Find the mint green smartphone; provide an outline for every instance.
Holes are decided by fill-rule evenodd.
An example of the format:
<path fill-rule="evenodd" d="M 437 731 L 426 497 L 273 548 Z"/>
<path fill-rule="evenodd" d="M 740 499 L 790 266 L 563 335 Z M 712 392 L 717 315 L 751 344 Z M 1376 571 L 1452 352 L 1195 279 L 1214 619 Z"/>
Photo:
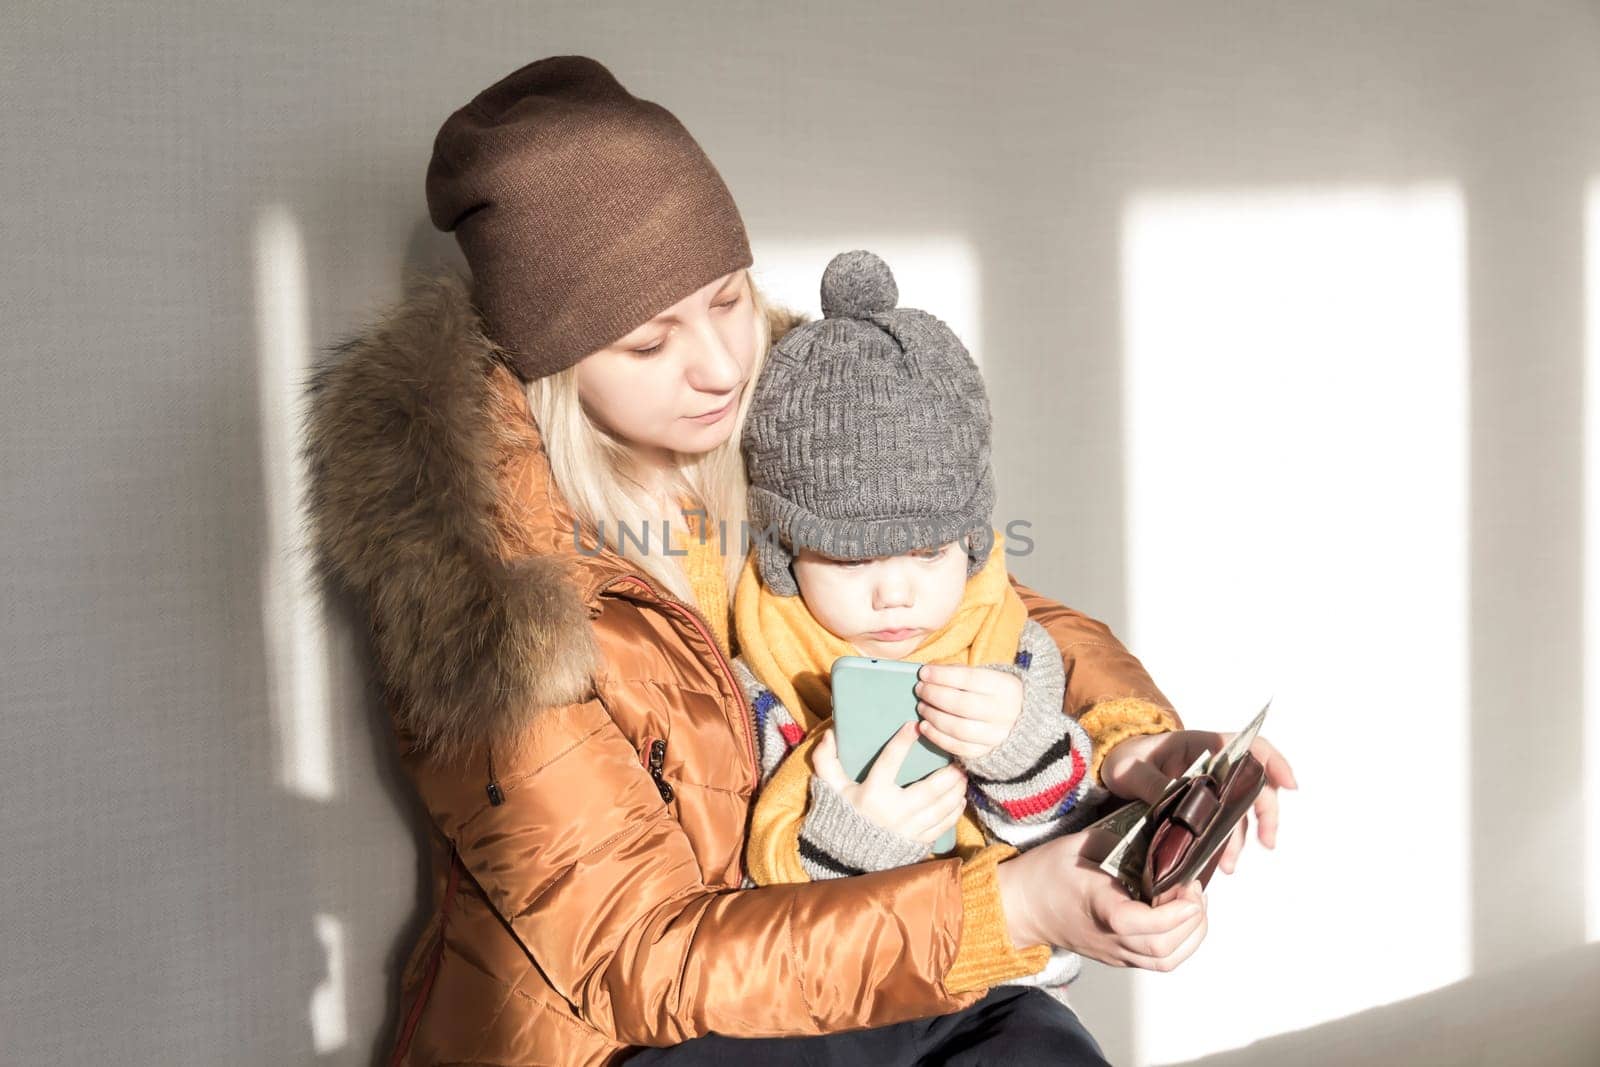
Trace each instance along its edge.
<path fill-rule="evenodd" d="M 856 656 L 837 657 L 831 668 L 832 713 L 839 759 L 846 773 L 857 783 L 864 781 L 880 751 L 904 723 L 917 721 L 915 686 L 921 663 Z M 951 755 L 919 735 L 901 766 L 895 782 L 902 786 L 909 785 L 951 762 Z M 945 855 L 955 847 L 955 832 L 952 827 L 933 843 L 931 852 Z"/>

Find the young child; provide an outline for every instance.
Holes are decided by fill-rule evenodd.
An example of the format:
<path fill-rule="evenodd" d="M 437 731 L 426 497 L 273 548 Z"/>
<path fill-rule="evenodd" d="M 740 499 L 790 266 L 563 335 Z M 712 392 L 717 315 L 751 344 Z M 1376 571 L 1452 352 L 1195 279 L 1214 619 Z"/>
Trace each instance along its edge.
<path fill-rule="evenodd" d="M 944 831 L 956 827 L 956 854 L 965 856 L 996 839 L 1021 848 L 1082 827 L 1104 790 L 1090 787 L 1091 739 L 1062 708 L 1066 681 L 1061 654 L 1044 628 L 1030 619 L 1005 570 L 1003 535 L 991 526 L 990 411 L 981 376 L 964 346 L 942 322 L 921 310 L 895 308 L 898 290 L 887 266 L 871 252 L 852 251 L 835 256 L 822 277 L 823 319 L 793 328 L 774 346 L 750 404 L 742 445 L 750 478 L 750 513 L 755 543 L 734 594 L 735 671 L 751 702 L 762 772 L 746 853 L 746 886 L 840 877 L 921 862 Z M 944 769 L 901 791 L 892 779 L 896 765 L 918 737 L 909 725 L 884 749 L 866 782 L 857 784 L 842 770 L 831 726 L 830 665 L 845 654 L 927 663 L 919 673 L 921 737 L 952 755 L 968 779 Z M 1056 947 L 1042 971 L 1011 983 L 1043 986 L 1059 999 L 1081 966 L 1077 954 Z"/>

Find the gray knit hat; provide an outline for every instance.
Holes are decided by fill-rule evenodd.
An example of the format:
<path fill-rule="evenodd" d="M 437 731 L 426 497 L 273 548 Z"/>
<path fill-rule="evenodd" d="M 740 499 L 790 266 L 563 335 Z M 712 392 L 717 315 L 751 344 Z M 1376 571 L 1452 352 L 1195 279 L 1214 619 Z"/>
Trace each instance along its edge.
<path fill-rule="evenodd" d="M 873 253 L 857 250 L 835 256 L 824 272 L 820 289 L 824 318 L 794 327 L 773 346 L 753 393 L 741 442 L 750 482 L 749 508 L 761 581 L 778 596 L 799 594 L 790 565 L 802 546 L 839 559 L 865 559 L 936 547 L 968 535 L 969 578 L 986 563 L 994 540 L 992 527 L 991 414 L 980 371 L 961 342 L 943 322 L 922 310 L 895 307 L 899 292 L 888 266 Z"/>

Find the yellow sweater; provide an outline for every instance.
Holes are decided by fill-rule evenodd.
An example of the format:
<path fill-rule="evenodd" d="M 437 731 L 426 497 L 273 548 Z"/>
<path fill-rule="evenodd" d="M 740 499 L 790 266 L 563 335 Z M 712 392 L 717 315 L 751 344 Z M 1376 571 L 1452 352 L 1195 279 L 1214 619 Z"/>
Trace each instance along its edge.
<path fill-rule="evenodd" d="M 690 513 L 686 518 L 689 534 L 683 565 L 699 607 L 706 618 L 723 653 L 731 659 L 736 653 L 730 648 L 730 600 L 724 570 L 724 560 L 716 531 L 697 514 Z M 682 503 L 686 510 L 696 506 L 686 500 Z"/>

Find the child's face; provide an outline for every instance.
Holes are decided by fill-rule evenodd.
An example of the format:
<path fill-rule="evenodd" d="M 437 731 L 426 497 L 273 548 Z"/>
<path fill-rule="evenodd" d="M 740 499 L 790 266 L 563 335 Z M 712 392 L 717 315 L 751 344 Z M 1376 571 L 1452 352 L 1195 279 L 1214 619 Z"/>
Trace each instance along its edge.
<path fill-rule="evenodd" d="M 834 635 L 853 644 L 861 654 L 897 660 L 912 653 L 928 634 L 940 628 L 951 618 L 963 598 L 967 575 L 968 557 L 959 540 L 940 547 L 867 560 L 839 561 L 803 548 L 796 557 L 793 568 L 800 594 L 813 617 Z M 905 634 L 884 634 L 881 631 L 909 629 Z"/>

